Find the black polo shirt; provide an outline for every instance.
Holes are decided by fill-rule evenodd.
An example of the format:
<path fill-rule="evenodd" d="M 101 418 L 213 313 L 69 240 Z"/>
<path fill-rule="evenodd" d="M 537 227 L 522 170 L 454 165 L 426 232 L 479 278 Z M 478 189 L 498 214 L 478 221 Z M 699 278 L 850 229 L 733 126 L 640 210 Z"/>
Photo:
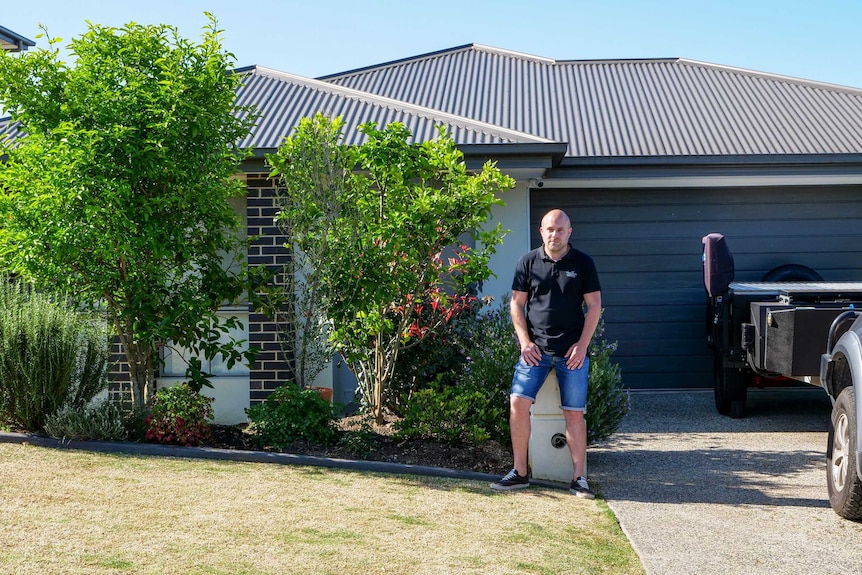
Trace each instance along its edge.
<path fill-rule="evenodd" d="M 593 258 L 584 253 L 569 246 L 569 250 L 557 263 L 546 255 L 543 247 L 530 251 L 519 259 L 511 289 L 528 293 L 526 312 L 528 328 L 535 344 L 546 353 L 561 356 L 580 338 L 584 323 L 583 295 L 601 290 Z"/>

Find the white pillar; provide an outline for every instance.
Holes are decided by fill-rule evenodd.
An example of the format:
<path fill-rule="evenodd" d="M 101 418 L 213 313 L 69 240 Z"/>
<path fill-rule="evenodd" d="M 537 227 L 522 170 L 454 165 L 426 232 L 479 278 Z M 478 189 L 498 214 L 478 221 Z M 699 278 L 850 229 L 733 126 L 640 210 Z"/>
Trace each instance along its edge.
<path fill-rule="evenodd" d="M 561 406 L 559 386 L 554 370 L 552 369 L 537 396 L 536 400 L 531 409 L 531 434 L 529 443 L 528 460 L 533 478 L 566 483 L 571 481 L 573 474 L 573 466 L 570 452 L 565 439 L 565 420 Z M 586 474 L 586 460 L 584 473 Z"/>

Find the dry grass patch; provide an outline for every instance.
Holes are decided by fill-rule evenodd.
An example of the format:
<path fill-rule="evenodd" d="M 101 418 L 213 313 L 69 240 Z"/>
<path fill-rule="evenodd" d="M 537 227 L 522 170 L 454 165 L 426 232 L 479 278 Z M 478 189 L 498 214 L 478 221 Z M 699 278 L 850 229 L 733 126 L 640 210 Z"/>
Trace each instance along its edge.
<path fill-rule="evenodd" d="M 642 566 L 603 501 L 584 501 L 560 491 L 537 488 L 515 494 L 493 494 L 483 482 L 262 464 L 112 455 L 50 449 L 14 444 L 0 444 L 0 572 L 21 574 L 164 573 L 213 574 L 355 573 L 420 574 L 466 573 L 497 574 L 644 574 Z"/>

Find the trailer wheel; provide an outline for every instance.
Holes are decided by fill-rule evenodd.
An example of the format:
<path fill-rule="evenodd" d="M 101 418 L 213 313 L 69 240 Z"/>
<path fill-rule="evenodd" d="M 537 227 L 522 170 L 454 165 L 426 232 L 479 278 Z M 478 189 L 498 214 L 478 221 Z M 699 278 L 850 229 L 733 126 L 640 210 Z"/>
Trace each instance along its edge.
<path fill-rule="evenodd" d="M 852 386 L 848 386 L 839 395 L 833 406 L 827 444 L 827 483 L 830 502 L 833 509 L 839 516 L 852 520 L 862 520 L 862 481 L 857 474 L 857 451 L 856 436 L 857 422 L 855 406 L 855 393 Z"/>
<path fill-rule="evenodd" d="M 762 277 L 761 281 L 768 282 L 812 281 L 822 281 L 822 276 L 817 272 L 811 268 L 800 264 L 785 264 L 777 267 L 770 270 Z"/>
<path fill-rule="evenodd" d="M 727 366 L 721 354 L 717 352 L 714 355 L 714 395 L 716 410 L 723 415 L 728 415 L 732 418 L 744 418 L 747 393 L 747 379 L 740 369 Z"/>

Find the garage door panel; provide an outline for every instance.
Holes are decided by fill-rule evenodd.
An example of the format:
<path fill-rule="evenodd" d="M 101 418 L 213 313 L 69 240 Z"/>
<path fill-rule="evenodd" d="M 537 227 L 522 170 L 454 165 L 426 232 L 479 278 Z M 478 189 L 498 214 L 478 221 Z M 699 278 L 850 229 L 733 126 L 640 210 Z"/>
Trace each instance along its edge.
<path fill-rule="evenodd" d="M 835 209 L 845 208 L 849 210 L 844 217 L 851 218 L 859 216 L 854 207 L 844 203 L 838 204 L 802 204 L 788 205 L 780 213 L 776 213 L 772 203 L 743 205 L 713 205 L 707 210 L 702 205 L 694 206 L 667 206 L 659 207 L 644 205 L 623 207 L 614 205 L 597 206 L 587 209 L 577 207 L 577 214 L 569 214 L 581 221 L 601 221 L 608 224 L 625 225 L 634 222 L 641 222 L 645 211 L 649 212 L 651 220 L 657 224 L 670 225 L 681 223 L 690 223 L 701 225 L 719 222 L 761 222 L 766 221 L 785 222 L 806 221 L 811 218 L 817 219 L 834 217 Z"/>
<path fill-rule="evenodd" d="M 603 290 L 611 290 L 617 285 L 625 285 L 638 284 L 643 290 L 694 289 L 703 289 L 702 271 L 698 270 L 698 276 L 691 272 L 666 272 L 653 270 L 648 273 L 635 269 L 632 273 L 612 272 L 606 272 L 601 259 L 595 258 Z M 691 266 L 703 266 L 699 258 L 696 262 L 692 262 Z"/>
<path fill-rule="evenodd" d="M 652 358 L 659 357 L 672 358 L 684 356 L 703 358 L 709 355 L 704 341 L 697 345 L 692 344 L 692 334 L 689 333 L 687 339 L 666 339 L 646 338 L 639 334 L 636 338 L 623 338 L 616 340 L 618 347 L 624 348 L 628 356 L 635 357 L 643 357 Z M 667 355 L 670 351 L 673 355 Z"/>
<path fill-rule="evenodd" d="M 725 234 L 736 264 L 737 279 L 758 280 L 769 269 L 787 263 L 800 263 L 816 269 L 825 279 L 837 281 L 862 280 L 862 234 L 857 233 L 862 222 L 862 186 L 848 187 L 764 188 L 637 190 L 532 190 L 531 195 L 531 240 L 536 247 L 542 243 L 537 230 L 541 216 L 553 207 L 563 208 L 572 218 L 574 246 L 594 256 L 602 285 L 606 325 L 605 338 L 620 343 L 614 357 L 621 366 L 625 385 L 638 388 L 712 387 L 711 358 L 706 346 L 701 237 L 713 231 Z"/>
<path fill-rule="evenodd" d="M 699 253 L 684 257 L 670 256 L 660 259 L 644 257 L 643 255 L 619 256 L 593 256 L 597 263 L 601 263 L 602 274 L 627 274 L 635 273 L 648 275 L 655 274 L 683 274 L 689 276 L 687 283 L 693 286 L 698 284 L 702 285 L 702 272 L 700 268 L 693 272 L 691 268 L 701 266 L 703 256 Z M 768 270 L 780 265 L 791 263 L 802 264 L 817 270 L 823 275 L 822 270 L 842 270 L 846 268 L 848 257 L 855 257 L 859 252 L 844 252 L 838 253 L 826 252 L 817 254 L 802 252 L 788 253 L 734 254 L 734 263 L 737 274 L 750 275 L 758 279 Z M 659 281 L 666 282 L 668 278 L 662 277 Z M 578 247 L 586 252 L 592 254 L 588 249 Z"/>
<path fill-rule="evenodd" d="M 677 305 L 696 305 L 702 308 L 705 302 L 705 291 L 701 282 L 696 288 L 657 291 L 653 291 L 629 289 L 604 289 L 602 294 L 604 302 L 612 301 L 615 306 L 634 306 L 643 307 Z"/>
<path fill-rule="evenodd" d="M 625 306 L 617 305 L 606 305 L 603 316 L 606 323 L 636 323 L 656 321 L 656 317 L 661 321 L 686 321 L 699 312 L 702 316 L 705 312 L 705 308 L 702 302 L 697 305 L 654 305 L 650 306 L 642 305 Z"/>
<path fill-rule="evenodd" d="M 703 236 L 711 232 L 719 232 L 731 239 L 750 234 L 750 226 L 756 226 L 764 237 L 783 237 L 792 236 L 803 238 L 811 234 L 819 235 L 822 231 L 813 222 L 819 222 L 827 224 L 832 235 L 850 235 L 859 230 L 858 221 L 849 220 L 760 220 L 749 222 L 730 221 L 726 222 L 712 221 L 708 223 L 698 222 L 633 222 L 617 223 L 592 220 L 588 223 L 573 224 L 572 243 L 578 246 L 599 243 L 603 241 L 615 241 L 619 239 L 645 240 L 657 236 L 674 239 L 679 245 L 678 249 L 693 239 L 697 246 Z M 536 231 L 535 241 L 540 245 L 541 239 Z"/>
<path fill-rule="evenodd" d="M 634 322 L 616 323 L 606 322 L 606 339 L 611 339 L 610 333 L 615 334 L 613 339 L 622 340 L 641 339 L 666 342 L 684 340 L 697 340 L 692 344 L 695 349 L 703 349 L 705 345 L 705 316 L 701 316 L 695 321 L 673 322 Z M 663 354 L 668 355 L 677 354 L 680 346 L 663 345 L 668 350 Z M 667 325 L 673 323 L 674 329 L 672 334 L 667 334 Z"/>
<path fill-rule="evenodd" d="M 647 373 L 653 373 L 660 374 L 668 372 L 668 363 L 673 362 L 674 371 L 679 371 L 691 373 L 710 373 L 712 368 L 712 363 L 710 358 L 706 356 L 695 357 L 695 356 L 682 357 L 675 359 L 662 356 L 656 360 L 643 356 L 631 358 L 626 367 L 626 372 Z"/>

